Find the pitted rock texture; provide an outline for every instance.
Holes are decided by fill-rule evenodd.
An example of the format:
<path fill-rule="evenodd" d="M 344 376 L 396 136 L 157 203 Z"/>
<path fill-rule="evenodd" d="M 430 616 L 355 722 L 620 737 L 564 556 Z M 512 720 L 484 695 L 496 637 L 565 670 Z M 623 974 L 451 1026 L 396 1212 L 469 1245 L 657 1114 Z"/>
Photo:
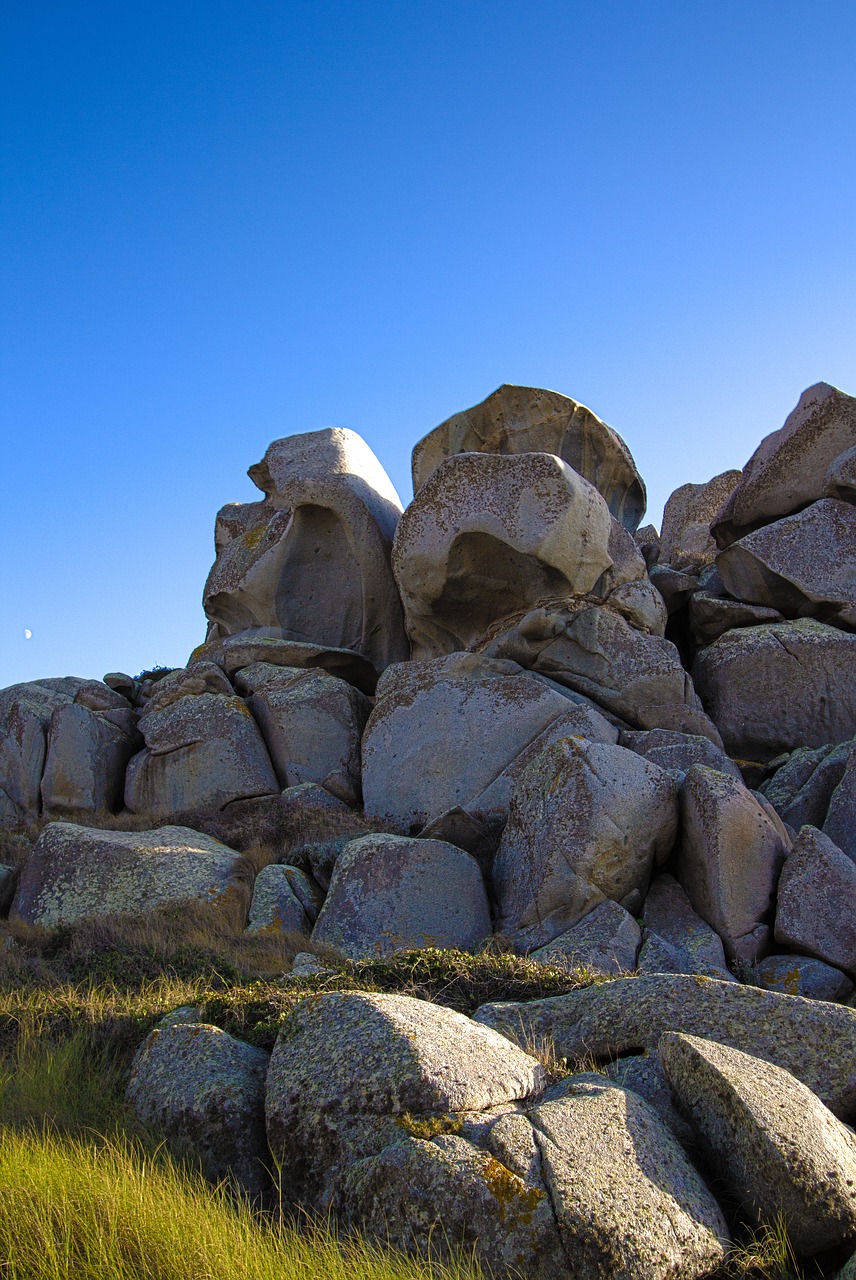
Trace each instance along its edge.
<path fill-rule="evenodd" d="M 856 1117 L 856 1009 L 697 976 L 652 974 L 607 981 L 566 995 L 530 1001 L 484 1004 L 473 1017 L 518 1043 L 553 1043 L 556 1053 L 571 1059 L 588 1053 L 601 1058 L 655 1049 L 665 1031 L 677 1031 L 727 1044 L 789 1070 L 845 1121 Z"/>
<path fill-rule="evenodd" d="M 767 957 L 754 967 L 752 978 L 753 983 L 765 989 L 791 995 L 797 995 L 816 1000 L 824 1000 L 846 1003 L 856 990 L 852 981 L 840 970 L 815 958 L 797 954 L 776 954 Z"/>
<path fill-rule="evenodd" d="M 813 748 L 799 748 L 772 764 L 777 766 L 772 776 L 761 785 L 760 791 L 772 804 L 784 821 L 797 830 L 805 824 L 820 828 L 824 823 L 833 793 L 844 775 L 851 743 L 839 743 Z"/>
<path fill-rule="evenodd" d="M 498 930 L 509 937 L 516 950 L 523 951 L 543 946 L 572 927 L 606 898 L 621 902 L 633 894 L 644 895 L 653 865 L 669 856 L 677 830 L 677 788 L 672 776 L 638 755 L 617 746 L 589 743 L 577 738 L 565 738 L 529 762 L 515 789 L 509 816 L 493 866 L 493 884 L 499 908 Z"/>
<path fill-rule="evenodd" d="M 151 1032 L 134 1059 L 126 1097 L 138 1117 L 163 1132 L 171 1149 L 179 1156 L 192 1155 L 200 1159 L 204 1175 L 215 1184 L 226 1178 L 248 1196 L 260 1193 L 270 1184 L 269 1161 L 264 1124 L 264 1096 L 269 1054 L 230 1036 L 218 1028 L 193 1021 L 165 1020 Z"/>
<path fill-rule="evenodd" d="M 414 493 L 418 493 L 434 471 L 449 456 L 471 452 L 498 454 L 550 453 L 558 456 L 602 493 L 612 515 L 633 533 L 645 512 L 646 500 L 645 487 L 624 441 L 585 406 L 561 394 L 536 388 L 505 384 L 479 404 L 448 419 L 422 439 L 413 449 L 412 466 Z"/>
<path fill-rule="evenodd" d="M 775 923 L 776 942 L 824 961 L 852 975 L 856 974 L 856 864 L 825 835 L 811 826 L 803 826 L 785 863 L 779 883 Z"/>
<path fill-rule="evenodd" d="M 732 1048 L 692 1036 L 669 1034 L 660 1039 L 659 1055 L 679 1105 L 699 1133 L 718 1173 L 724 1178 L 745 1209 L 757 1222 L 773 1222 L 781 1214 L 790 1239 L 800 1254 L 812 1254 L 856 1239 L 856 1138 L 808 1088 L 787 1071 Z"/>
<path fill-rule="evenodd" d="M 734 980 L 727 966 L 722 940 L 714 929 L 696 913 L 684 889 L 672 875 L 664 873 L 655 878 L 645 898 L 643 916 L 645 939 L 638 958 L 638 970 L 650 972 L 671 972 L 703 975 L 725 981 Z"/>
<path fill-rule="evenodd" d="M 543 964 L 570 970 L 582 968 L 598 973 L 617 975 L 634 970 L 641 939 L 641 932 L 635 918 L 617 902 L 608 900 L 601 903 L 585 916 L 571 929 L 559 935 L 546 945 L 531 952 L 529 958 Z"/>
<path fill-rule="evenodd" d="M 261 869 L 256 876 L 249 911 L 248 931 L 276 933 L 291 931 L 309 933 L 323 903 L 323 894 L 315 881 L 300 869 L 286 865 L 272 864 Z"/>
<path fill-rule="evenodd" d="M 377 671 L 407 655 L 400 604 L 389 565 L 390 546 L 402 508 L 396 492 L 377 459 L 359 435 L 345 429 L 331 428 L 277 440 L 269 447 L 262 462 L 249 469 L 250 478 L 266 494 L 263 502 L 225 507 L 217 519 L 217 557 L 204 589 L 204 607 L 210 622 L 208 641 L 259 627 L 273 629 L 283 639 L 335 649 L 352 650 L 370 662 Z"/>
<path fill-rule="evenodd" d="M 703 484 L 685 484 L 672 493 L 665 505 L 659 544 L 659 562 L 680 570 L 698 571 L 716 558 L 717 548 L 710 530 L 711 522 L 742 479 L 742 471 L 731 470 L 722 473 Z"/>
<path fill-rule="evenodd" d="M 48 927 L 113 913 L 141 914 L 163 904 L 193 899 L 225 907 L 242 897 L 244 881 L 239 854 L 212 838 L 183 827 L 165 826 L 153 831 L 129 832 L 99 830 L 57 821 L 46 826 L 24 868 L 11 911 L 13 917 L 30 924 Z"/>
<path fill-rule="evenodd" d="M 487 894 L 478 864 L 470 854 L 440 840 L 414 839 L 388 834 L 373 834 L 346 844 L 337 858 L 326 898 L 312 933 L 313 941 L 328 943 L 353 960 L 406 949 L 436 947 L 475 951 L 492 932 Z"/>

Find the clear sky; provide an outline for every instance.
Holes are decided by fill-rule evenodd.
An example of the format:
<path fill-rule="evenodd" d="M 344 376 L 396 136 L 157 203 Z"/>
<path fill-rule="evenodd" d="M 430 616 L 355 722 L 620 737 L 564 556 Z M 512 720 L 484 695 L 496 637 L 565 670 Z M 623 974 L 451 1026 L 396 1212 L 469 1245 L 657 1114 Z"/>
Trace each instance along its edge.
<path fill-rule="evenodd" d="M 646 480 L 655 523 L 672 489 L 745 462 L 762 436 L 780 426 L 804 387 L 823 378 L 856 393 L 856 6 L 853 0 L 529 0 L 143 0 L 4 0 L 1 7 L 0 470 L 0 682 L 181 664 L 205 632 L 200 596 L 213 555 L 213 518 L 221 503 L 258 496 L 244 472 L 276 437 L 329 425 L 351 426 L 369 441 L 407 502 L 411 445 L 436 424 L 508 381 L 550 387 L 586 403 L 626 439 Z"/>

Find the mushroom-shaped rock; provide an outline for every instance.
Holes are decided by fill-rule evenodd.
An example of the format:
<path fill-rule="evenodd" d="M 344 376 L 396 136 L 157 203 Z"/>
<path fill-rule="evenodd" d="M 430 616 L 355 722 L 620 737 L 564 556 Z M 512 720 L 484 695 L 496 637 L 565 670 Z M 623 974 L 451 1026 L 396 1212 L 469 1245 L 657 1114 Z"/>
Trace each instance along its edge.
<path fill-rule="evenodd" d="M 804 510 L 748 534 L 721 552 L 717 559 L 717 569 L 728 592 L 737 599 L 777 610 L 786 617 L 819 616 L 822 620 L 852 627 L 856 626 L 856 507 L 849 503 L 826 498 L 812 504 Z"/>
<path fill-rule="evenodd" d="M 235 673 L 235 684 L 260 727 L 280 784 L 285 788 L 308 782 L 317 783 L 347 803 L 356 803 L 360 797 L 360 740 L 371 706 L 369 699 L 343 680 L 318 670 L 293 668 L 258 662 Z"/>
<path fill-rule="evenodd" d="M 218 555 L 204 590 L 204 607 L 210 622 L 209 641 L 259 627 L 273 629 L 281 638 L 327 648 L 353 650 L 379 670 L 407 655 L 399 600 L 389 565 L 390 547 L 402 506 L 390 481 L 369 447 L 355 433 L 337 427 L 276 440 L 268 449 L 262 462 L 249 469 L 250 477 L 265 494 L 265 500 L 243 509 L 235 503 L 218 516 Z"/>
<path fill-rule="evenodd" d="M 666 1031 L 678 1031 L 727 1044 L 789 1070 L 845 1121 L 856 1115 L 856 1009 L 697 976 L 650 974 L 604 982 L 561 996 L 529 1001 L 485 1004 L 476 1011 L 475 1019 L 505 1034 L 516 1043 L 552 1043 L 558 1055 L 572 1058 L 587 1054 L 608 1058 L 655 1048 Z"/>
<path fill-rule="evenodd" d="M 729 631 L 697 655 L 692 670 L 693 680 L 706 709 L 720 731 L 727 753 L 735 759 L 764 762 L 802 746 L 815 746 L 847 740 L 856 735 L 856 681 L 852 678 L 856 662 L 856 636 L 811 618 Z"/>
<path fill-rule="evenodd" d="M 523 386 L 503 385 L 477 406 L 452 416 L 422 439 L 413 450 L 412 465 L 414 493 L 418 493 L 433 472 L 448 456 L 472 452 L 500 454 L 550 453 L 558 456 L 596 487 L 606 501 L 613 516 L 632 532 L 638 527 L 646 506 L 645 487 L 624 441 L 586 407 L 559 393 Z"/>
<path fill-rule="evenodd" d="M 743 470 L 743 479 L 712 523 L 712 530 L 720 547 L 724 547 L 751 530 L 799 510 L 823 496 L 828 469 L 838 456 L 853 447 L 856 440 L 856 399 L 822 381 L 807 389 L 782 427 L 764 438 Z"/>
<path fill-rule="evenodd" d="M 707 1276 L 724 1258 L 728 1235 L 723 1213 L 674 1136 L 652 1106 L 636 1094 L 605 1079 L 582 1076 L 559 1099 L 539 1103 L 529 1113 L 541 1157 L 542 1174 L 555 1210 L 560 1234 L 573 1280 L 600 1280 L 642 1276 L 656 1280 Z"/>
<path fill-rule="evenodd" d="M 689 771 L 680 793 L 681 837 L 674 871 L 696 911 L 721 937 L 730 960 L 755 961 L 767 948 L 771 931 L 766 919 L 773 906 L 776 885 L 789 843 L 785 829 L 773 812 L 773 817 L 739 780 L 702 765 L 694 765 Z"/>
<path fill-rule="evenodd" d="M 471 855 L 446 842 L 375 833 L 347 843 L 336 860 L 327 896 L 313 931 L 313 941 L 328 943 L 354 959 L 429 946 L 474 951 L 492 932 L 487 896 L 478 863 Z"/>
<path fill-rule="evenodd" d="M 347 1166 L 407 1136 L 406 1117 L 441 1117 L 458 1111 L 479 1111 L 541 1091 L 545 1079 L 542 1065 L 502 1036 L 445 1007 L 397 994 L 332 993 L 305 998 L 295 1007 L 280 1032 L 269 1068 L 266 1101 L 267 1127 L 271 1151 L 281 1167 L 284 1196 L 292 1201 L 322 1207 Z"/>
<path fill-rule="evenodd" d="M 554 735 L 576 735 L 613 743 L 619 734 L 593 707 L 577 705 L 555 685 L 523 670 L 517 663 L 463 653 L 420 663 L 397 664 L 387 669 L 379 683 L 376 704 L 369 718 L 362 743 L 363 793 L 366 814 L 404 834 L 415 834 L 456 807 L 483 823 L 493 824 L 505 821 L 515 780 L 526 763 Z"/>
<path fill-rule="evenodd" d="M 668 856 L 677 832 L 677 786 L 670 775 L 636 754 L 619 747 L 565 737 L 529 762 L 517 785 L 493 868 L 493 882 L 500 912 L 498 927 L 519 951 L 541 947 L 574 926 L 603 899 L 641 903 L 654 863 Z"/>
<path fill-rule="evenodd" d="M 665 505 L 659 547 L 659 563 L 667 564 L 676 569 L 696 572 L 716 559 L 717 547 L 710 531 L 711 521 L 742 479 L 742 471 L 731 470 L 720 474 L 704 484 L 685 484 L 671 494 Z"/>
<path fill-rule="evenodd" d="M 584 595 L 593 591 L 614 562 L 608 548 L 613 522 L 606 503 L 594 487 L 559 458 L 548 453 L 529 453 L 517 456 L 465 453 L 446 459 L 421 488 L 399 523 L 392 552 L 393 569 L 404 607 L 406 627 L 414 659 L 424 659 L 472 647 L 496 621 L 529 608 L 544 597 Z M 637 551 L 631 576 L 644 577 L 644 561 Z"/>
<path fill-rule="evenodd" d="M 709 1040 L 678 1034 L 667 1034 L 660 1040 L 659 1055 L 679 1105 L 698 1132 L 716 1168 L 745 1209 L 757 1222 L 772 1222 L 781 1216 L 791 1241 L 800 1253 L 811 1254 L 856 1239 L 856 1138 L 803 1083 L 778 1066 Z"/>
<path fill-rule="evenodd" d="M 786 860 L 779 880 L 775 924 L 776 941 L 813 956 L 849 973 L 856 974 L 856 863 L 844 853 L 823 833 L 810 826 L 803 826 Z"/>
<path fill-rule="evenodd" d="M 147 1038 L 134 1059 L 126 1099 L 140 1119 L 164 1132 L 170 1148 L 178 1155 L 191 1155 L 199 1160 L 205 1176 L 214 1183 L 228 1178 L 238 1189 L 252 1196 L 264 1190 L 270 1181 L 264 1119 L 264 1087 L 269 1058 L 264 1051 L 236 1039 L 216 1027 L 199 1023 L 164 1020 Z"/>
<path fill-rule="evenodd" d="M 126 832 L 92 829 L 57 821 L 46 826 L 22 872 L 11 913 L 13 917 L 28 923 L 48 927 L 117 912 L 142 914 L 164 904 L 192 899 L 225 907 L 242 897 L 240 855 L 212 838 L 184 827 L 166 826 L 154 831 Z"/>
<path fill-rule="evenodd" d="M 129 762 L 125 784 L 125 805 L 133 812 L 167 815 L 193 809 L 219 810 L 234 800 L 276 794 L 281 790 L 261 733 L 245 701 L 231 692 L 185 692 L 179 687 L 175 701 L 159 694 L 150 701 L 139 721 L 146 747 Z"/>

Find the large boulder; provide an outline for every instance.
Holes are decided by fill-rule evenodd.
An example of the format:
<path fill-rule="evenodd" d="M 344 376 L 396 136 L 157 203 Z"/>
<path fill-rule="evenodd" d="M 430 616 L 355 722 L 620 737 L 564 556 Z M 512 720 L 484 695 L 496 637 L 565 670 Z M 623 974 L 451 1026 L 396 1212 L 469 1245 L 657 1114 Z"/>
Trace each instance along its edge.
<path fill-rule="evenodd" d="M 695 763 L 704 765 L 741 780 L 740 770 L 729 757 L 707 737 L 683 733 L 675 730 L 652 729 L 641 731 L 624 731 L 619 737 L 619 745 L 636 752 L 660 767 L 683 777 Z"/>
<path fill-rule="evenodd" d="M 642 933 L 634 917 L 617 902 L 607 899 L 586 915 L 571 929 L 559 935 L 546 945 L 531 952 L 529 958 L 539 963 L 570 970 L 581 968 L 598 973 L 615 975 L 634 970 Z"/>
<path fill-rule="evenodd" d="M 330 428 L 281 439 L 270 445 L 262 461 L 249 469 L 249 476 L 265 495 L 263 502 L 225 507 L 216 520 L 217 557 L 204 589 L 204 607 L 210 622 L 208 641 L 256 628 L 270 628 L 282 638 L 325 648 L 353 650 L 379 670 L 408 656 L 400 603 L 389 565 L 390 548 L 402 505 L 379 461 L 357 434 L 342 428 Z"/>
<path fill-rule="evenodd" d="M 133 812 L 168 815 L 194 809 L 220 810 L 235 800 L 278 794 L 280 787 L 261 733 L 245 701 L 231 692 L 183 692 L 173 700 L 166 695 L 153 697 L 145 708 L 139 722 L 146 746 L 128 764 L 125 786 L 125 805 Z"/>
<path fill-rule="evenodd" d="M 211 1025 L 167 1019 L 151 1032 L 135 1056 L 125 1098 L 139 1119 L 162 1132 L 175 1155 L 197 1158 L 206 1177 L 216 1184 L 227 1178 L 237 1189 L 251 1196 L 262 1192 L 270 1182 L 264 1119 L 264 1094 L 269 1055 Z"/>
<path fill-rule="evenodd" d="M 856 974 L 856 862 L 840 850 L 826 835 L 812 827 L 804 826 L 785 862 L 779 882 L 775 922 L 775 937 L 778 942 L 824 961 L 851 974 Z"/>
<path fill-rule="evenodd" d="M 699 589 L 688 598 L 688 615 L 690 631 L 693 639 L 698 646 L 710 645 L 722 635 L 733 629 L 758 626 L 783 620 L 783 616 L 778 610 L 716 595 Z"/>
<path fill-rule="evenodd" d="M 10 915 L 28 924 L 50 927 L 110 913 L 144 914 L 164 904 L 194 899 L 224 907 L 241 900 L 244 888 L 239 854 L 214 839 L 187 828 L 169 825 L 153 831 L 123 832 L 87 828 L 64 822 L 52 822 L 45 828 L 22 872 Z"/>
<path fill-rule="evenodd" d="M 767 918 L 773 904 L 776 886 L 789 841 L 783 825 L 763 807 L 757 798 L 738 780 L 705 766 L 695 764 L 688 772 L 680 794 L 681 834 L 674 871 L 697 913 L 720 935 L 729 959 L 752 962 L 768 948 L 770 930 Z"/>
<path fill-rule="evenodd" d="M 241 693 L 260 728 L 280 784 L 284 788 L 308 782 L 317 783 L 347 803 L 359 802 L 360 796 L 360 741 L 371 706 L 368 698 L 343 680 L 316 669 L 291 668 L 257 661 L 234 674 L 235 687 Z"/>
<path fill-rule="evenodd" d="M 743 478 L 713 522 L 712 530 L 720 547 L 725 547 L 751 530 L 799 510 L 823 496 L 829 469 L 839 455 L 853 447 L 856 430 L 856 399 L 825 383 L 818 383 L 806 390 L 782 428 L 765 437 L 743 469 Z"/>
<path fill-rule="evenodd" d="M 0 691 L 0 826 L 14 826 L 34 820 L 40 812 L 40 788 L 47 752 L 47 738 L 54 711 L 72 704 L 79 689 L 90 682 L 78 678 L 68 677 L 13 685 Z"/>
<path fill-rule="evenodd" d="M 450 457 L 433 472 L 402 517 L 395 536 L 391 562 L 404 607 L 406 627 L 414 659 L 425 659 L 473 647 L 495 623 L 548 597 L 592 594 L 614 562 L 609 546 L 614 522 L 605 501 L 591 484 L 552 453 L 527 453 L 519 456 L 467 453 Z M 644 578 L 644 560 L 629 538 L 633 557 L 629 576 Z"/>
<path fill-rule="evenodd" d="M 801 1081 L 776 1065 L 723 1045 L 689 1035 L 667 1034 L 661 1039 L 658 1052 L 680 1107 L 690 1118 L 715 1169 L 756 1223 L 772 1223 L 780 1219 L 798 1253 L 812 1254 L 856 1239 L 856 1138 Z"/>
<path fill-rule="evenodd" d="M 638 615 L 628 618 L 614 591 L 605 605 L 581 601 L 563 601 L 535 609 L 496 632 L 481 648 L 486 657 L 513 660 L 554 680 L 589 699 L 624 725 L 639 729 L 663 728 L 706 737 L 721 747 L 720 735 L 704 710 L 674 644 L 640 627 Z"/>
<path fill-rule="evenodd" d="M 799 748 L 772 764 L 776 767 L 773 775 L 762 783 L 759 789 L 787 824 L 797 830 L 805 825 L 823 827 L 832 796 L 844 775 L 852 743 L 847 742 L 811 748 Z"/>
<path fill-rule="evenodd" d="M 47 735 L 47 754 L 40 789 L 43 811 L 55 815 L 76 812 L 111 812 L 122 806 L 126 765 L 140 744 L 136 726 L 136 716 L 128 701 L 105 684 L 93 681 L 80 686 L 72 702 L 57 707 L 52 714 Z"/>
<path fill-rule="evenodd" d="M 754 984 L 767 990 L 779 992 L 783 994 L 803 996 L 809 999 L 834 1001 L 846 1003 L 856 988 L 851 980 L 840 970 L 813 957 L 791 954 L 774 954 L 767 957 L 753 968 L 752 979 Z"/>
<path fill-rule="evenodd" d="M 710 531 L 710 523 L 742 479 L 742 471 L 731 470 L 722 473 L 703 484 L 685 484 L 671 494 L 665 505 L 659 544 L 659 562 L 677 569 L 696 572 L 715 559 L 717 548 Z"/>
<path fill-rule="evenodd" d="M 598 489 L 606 501 L 612 515 L 633 533 L 645 512 L 646 500 L 645 487 L 624 441 L 584 405 L 558 393 L 530 387 L 503 385 L 479 404 L 448 419 L 416 444 L 412 458 L 413 487 L 416 494 L 447 457 L 462 453 L 521 454 L 542 452 L 557 455 Z"/>
<path fill-rule="evenodd" d="M 282 638 L 280 629 L 273 627 L 254 627 L 198 645 L 191 655 L 190 662 L 207 661 L 218 664 L 230 679 L 238 672 L 257 663 L 290 668 L 318 670 L 346 681 L 368 696 L 373 695 L 377 684 L 377 673 L 372 663 L 354 651 Z"/>
<path fill-rule="evenodd" d="M 540 1092 L 546 1080 L 541 1064 L 500 1035 L 445 1007 L 400 995 L 351 993 L 335 993 L 306 998 L 295 1007 L 279 1034 L 269 1067 L 266 1101 L 267 1129 L 271 1152 L 280 1165 L 284 1199 L 307 1206 L 326 1207 L 346 1167 L 406 1137 L 410 1118 L 444 1117 L 457 1112 L 477 1112 Z"/>
<path fill-rule="evenodd" d="M 832 793 L 823 826 L 823 830 L 838 846 L 849 857 L 856 863 L 856 742 L 849 744 L 844 771 L 840 780 Z"/>
<path fill-rule="evenodd" d="M 728 981 L 734 980 L 727 966 L 722 940 L 713 928 L 696 913 L 684 889 L 672 875 L 664 873 L 655 878 L 645 899 L 643 914 L 645 937 L 638 959 L 639 971 L 697 974 Z"/>
<path fill-rule="evenodd" d="M 493 866 L 493 883 L 499 910 L 498 930 L 507 935 L 516 949 L 523 951 L 546 945 L 580 920 L 606 898 L 629 905 L 641 904 L 654 863 L 664 860 L 671 850 L 677 830 L 677 788 L 672 776 L 636 754 L 616 746 L 565 738 L 548 748 L 528 764 L 515 788 L 508 819 Z"/>
<path fill-rule="evenodd" d="M 856 737 L 856 681 L 852 680 L 856 657 L 856 636 L 813 619 L 798 620 L 729 631 L 697 655 L 692 670 L 693 680 L 706 709 L 720 731 L 728 755 L 738 759 L 764 762 L 802 746 L 818 746 Z"/>
<path fill-rule="evenodd" d="M 720 553 L 717 559 L 717 568 L 725 588 L 735 599 L 778 610 L 786 617 L 816 616 L 825 621 L 852 627 L 856 625 L 856 506 L 826 497 L 803 510 L 748 534 Z"/>
<path fill-rule="evenodd" d="M 323 895 L 315 881 L 302 870 L 288 865 L 270 864 L 260 870 L 255 879 L 249 911 L 248 932 L 277 934 L 292 931 L 309 934 L 323 903 Z"/>
<path fill-rule="evenodd" d="M 514 783 L 525 762 L 544 742 L 545 733 L 577 734 L 601 741 L 616 741 L 618 733 L 591 707 L 575 705 L 562 689 L 508 661 L 498 661 L 471 654 L 456 654 L 446 658 L 391 666 L 379 681 L 376 704 L 367 724 L 362 746 L 363 794 L 366 813 L 387 827 L 413 836 L 448 811 L 459 808 L 486 824 L 504 822 Z"/>
<path fill-rule="evenodd" d="M 552 1043 L 557 1054 L 572 1059 L 589 1053 L 601 1059 L 656 1048 L 664 1032 L 677 1031 L 726 1044 L 790 1070 L 845 1121 L 856 1115 L 856 1009 L 697 976 L 654 974 L 609 980 L 562 996 L 527 1001 L 485 1004 L 474 1013 L 475 1020 L 500 1032 L 516 1043 Z"/>
<path fill-rule="evenodd" d="M 491 934 L 491 923 L 487 895 L 478 863 L 471 855 L 446 842 L 375 833 L 347 843 L 336 860 L 326 898 L 312 933 L 313 941 L 328 943 L 354 959 L 386 954 L 398 950 L 430 946 L 473 951 Z"/>

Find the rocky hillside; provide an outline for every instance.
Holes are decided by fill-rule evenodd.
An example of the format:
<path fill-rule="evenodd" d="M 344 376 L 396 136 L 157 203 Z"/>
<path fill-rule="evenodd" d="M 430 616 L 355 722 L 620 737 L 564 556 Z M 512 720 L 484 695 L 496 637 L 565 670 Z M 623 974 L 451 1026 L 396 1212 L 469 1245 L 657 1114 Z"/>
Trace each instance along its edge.
<path fill-rule="evenodd" d="M 407 996 L 330 992 L 297 1004 L 269 1055 L 181 1011 L 154 1032 L 137 1057 L 129 1095 L 140 1113 L 198 1146 L 209 1172 L 264 1196 L 272 1153 L 288 1204 L 323 1211 L 417 1252 L 464 1240 L 496 1272 L 544 1279 L 705 1276 L 723 1264 L 735 1208 L 758 1222 L 784 1220 L 794 1250 L 833 1274 L 856 1236 L 856 1026 L 856 399 L 818 383 L 739 470 L 674 492 L 659 530 L 644 526 L 645 485 L 623 440 L 587 408 L 557 393 L 509 385 L 434 429 L 413 450 L 414 500 L 404 512 L 380 463 L 356 434 L 335 428 L 277 440 L 249 472 L 263 499 L 222 507 L 215 521 L 216 558 L 203 592 L 209 633 L 180 670 L 45 679 L 0 690 L 0 820 L 10 865 L 0 868 L 0 903 L 16 923 L 47 928 L 194 899 L 230 910 L 246 901 L 249 932 L 304 934 L 306 948 L 359 960 L 417 947 L 509 949 L 542 964 L 610 979 L 547 1000 L 485 1005 L 472 1018 Z M 548 1082 L 541 1064 L 546 1049 L 607 1070 Z"/>

